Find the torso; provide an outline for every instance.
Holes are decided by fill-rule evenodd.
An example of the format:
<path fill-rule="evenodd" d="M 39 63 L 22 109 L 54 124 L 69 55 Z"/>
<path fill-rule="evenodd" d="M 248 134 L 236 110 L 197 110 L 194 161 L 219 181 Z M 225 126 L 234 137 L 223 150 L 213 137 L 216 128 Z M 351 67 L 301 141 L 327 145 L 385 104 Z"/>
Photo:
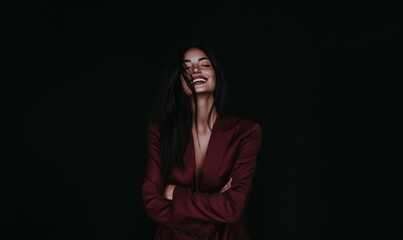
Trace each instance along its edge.
<path fill-rule="evenodd" d="M 198 191 L 200 179 L 200 173 L 201 173 L 204 162 L 205 157 L 207 150 L 211 134 L 211 131 L 207 131 L 206 133 L 200 134 L 199 132 L 199 139 L 197 139 L 197 135 L 193 129 L 193 137 L 195 156 L 195 167 L 196 165 L 195 171 L 195 175 L 196 187 Z"/>

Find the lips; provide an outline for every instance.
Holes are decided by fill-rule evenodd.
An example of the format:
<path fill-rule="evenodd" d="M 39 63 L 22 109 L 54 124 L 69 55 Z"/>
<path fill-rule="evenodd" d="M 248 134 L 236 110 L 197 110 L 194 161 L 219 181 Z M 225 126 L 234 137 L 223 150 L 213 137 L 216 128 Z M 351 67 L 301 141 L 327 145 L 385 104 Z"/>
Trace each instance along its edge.
<path fill-rule="evenodd" d="M 196 77 L 198 78 L 194 78 L 189 82 L 194 85 L 203 84 L 208 81 L 207 80 L 207 79 L 203 77 Z"/>

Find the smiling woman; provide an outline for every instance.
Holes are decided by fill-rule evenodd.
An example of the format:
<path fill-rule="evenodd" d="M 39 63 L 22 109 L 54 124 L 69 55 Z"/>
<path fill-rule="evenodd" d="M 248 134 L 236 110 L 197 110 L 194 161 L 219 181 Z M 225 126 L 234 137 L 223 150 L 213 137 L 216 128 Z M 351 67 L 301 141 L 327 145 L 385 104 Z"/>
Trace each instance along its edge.
<path fill-rule="evenodd" d="M 201 49 L 197 48 L 191 48 L 185 52 L 183 64 L 184 64 L 185 74 L 186 78 L 181 77 L 184 92 L 188 95 L 192 95 L 191 86 L 193 84 L 196 94 L 208 94 L 212 95 L 214 91 L 216 82 L 215 76 L 215 72 L 209 58 L 206 55 Z"/>
<path fill-rule="evenodd" d="M 159 118 L 149 123 L 148 130 L 148 155 L 142 189 L 145 209 L 150 218 L 160 223 L 155 239 L 250 239 L 242 214 L 248 200 L 256 166 L 256 159 L 260 150 L 262 130 L 259 123 L 244 119 L 222 112 L 222 108 L 225 90 L 225 83 L 221 69 L 210 48 L 200 43 L 193 43 L 180 48 L 172 64 L 171 70 L 163 82 L 160 98 L 161 102 L 161 110 Z"/>

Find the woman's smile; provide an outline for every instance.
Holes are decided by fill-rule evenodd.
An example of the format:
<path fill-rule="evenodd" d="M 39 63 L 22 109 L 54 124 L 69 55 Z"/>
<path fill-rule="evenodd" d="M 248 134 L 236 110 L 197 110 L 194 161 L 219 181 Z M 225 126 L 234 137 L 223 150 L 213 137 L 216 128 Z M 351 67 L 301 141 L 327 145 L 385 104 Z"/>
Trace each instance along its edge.
<path fill-rule="evenodd" d="M 199 78 L 193 78 L 195 79 L 191 80 L 191 84 L 196 85 L 200 85 L 206 83 L 208 79 L 201 77 L 197 77 Z"/>
<path fill-rule="evenodd" d="M 213 95 L 215 90 L 216 84 L 216 76 L 214 68 L 209 58 L 203 50 L 196 48 L 190 48 L 184 53 L 183 62 L 183 69 L 187 78 L 181 76 L 182 84 L 182 88 L 186 95 L 191 96 L 193 95 L 192 88 L 194 88 L 195 92 L 198 96 L 202 96 Z"/>

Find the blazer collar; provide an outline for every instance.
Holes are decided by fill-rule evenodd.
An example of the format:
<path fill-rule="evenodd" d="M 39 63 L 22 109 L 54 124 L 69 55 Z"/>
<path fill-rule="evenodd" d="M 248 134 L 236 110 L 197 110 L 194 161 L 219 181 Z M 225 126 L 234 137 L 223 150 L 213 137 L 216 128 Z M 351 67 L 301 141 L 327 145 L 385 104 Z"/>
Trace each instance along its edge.
<path fill-rule="evenodd" d="M 235 126 L 235 122 L 228 114 L 221 112 L 222 113 L 218 113 L 215 121 L 213 125 L 213 134 L 214 132 L 219 133 L 223 133 L 227 131 L 232 130 Z"/>
<path fill-rule="evenodd" d="M 213 189 L 217 187 L 216 176 L 226 152 L 231 139 L 235 130 L 236 123 L 233 117 L 227 114 L 223 113 L 219 113 L 213 125 L 212 131 L 208 145 L 202 169 L 200 179 L 200 185 L 199 187 L 200 191 L 205 191 Z M 187 148 L 185 154 L 185 162 L 190 168 L 194 172 L 190 173 L 195 177 L 195 158 L 194 143 L 192 133 L 190 133 L 190 137 Z M 192 178 L 194 179 L 193 186 L 196 179 Z"/>

